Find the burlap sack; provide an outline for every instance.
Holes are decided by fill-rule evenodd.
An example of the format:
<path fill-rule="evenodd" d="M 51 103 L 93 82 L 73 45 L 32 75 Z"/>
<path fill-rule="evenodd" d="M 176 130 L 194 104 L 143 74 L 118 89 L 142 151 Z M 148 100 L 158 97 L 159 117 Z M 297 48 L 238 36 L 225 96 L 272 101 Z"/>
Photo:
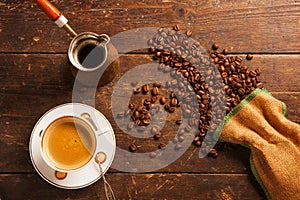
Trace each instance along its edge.
<path fill-rule="evenodd" d="M 250 161 L 252 170 L 257 180 L 261 185 L 265 192 L 268 199 L 293 200 L 300 199 L 300 126 L 290 121 L 284 116 L 286 107 L 283 103 L 273 97 L 265 90 L 256 89 L 248 96 L 230 113 L 226 116 L 220 138 L 225 141 L 237 144 L 245 145 L 251 149 L 251 156 Z"/>

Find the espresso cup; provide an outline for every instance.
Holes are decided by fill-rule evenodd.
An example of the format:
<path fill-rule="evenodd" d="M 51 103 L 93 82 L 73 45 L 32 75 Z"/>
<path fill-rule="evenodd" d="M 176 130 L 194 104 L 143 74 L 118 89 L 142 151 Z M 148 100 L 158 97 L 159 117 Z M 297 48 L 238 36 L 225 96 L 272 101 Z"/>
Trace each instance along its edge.
<path fill-rule="evenodd" d="M 43 158 L 47 165 L 48 165 L 56 171 L 63 172 L 68 172 L 78 170 L 82 168 L 89 163 L 92 159 L 95 153 L 97 144 L 96 136 L 91 126 L 83 119 L 77 117 L 71 116 L 65 116 L 54 120 L 50 125 L 46 128 L 41 141 L 41 153 Z"/>

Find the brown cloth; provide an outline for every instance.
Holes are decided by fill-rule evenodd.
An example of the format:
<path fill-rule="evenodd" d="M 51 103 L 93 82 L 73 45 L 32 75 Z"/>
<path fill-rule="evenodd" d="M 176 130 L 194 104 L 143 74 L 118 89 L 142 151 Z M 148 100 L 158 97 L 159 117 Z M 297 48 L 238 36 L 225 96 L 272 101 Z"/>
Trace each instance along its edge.
<path fill-rule="evenodd" d="M 300 126 L 290 121 L 284 116 L 286 107 L 284 103 L 276 99 L 266 90 L 256 89 L 249 95 L 236 107 L 226 116 L 221 134 L 220 139 L 232 143 L 244 145 L 251 149 L 251 155 L 250 162 L 252 170 L 257 180 L 264 190 L 268 199 L 293 200 L 300 199 Z"/>

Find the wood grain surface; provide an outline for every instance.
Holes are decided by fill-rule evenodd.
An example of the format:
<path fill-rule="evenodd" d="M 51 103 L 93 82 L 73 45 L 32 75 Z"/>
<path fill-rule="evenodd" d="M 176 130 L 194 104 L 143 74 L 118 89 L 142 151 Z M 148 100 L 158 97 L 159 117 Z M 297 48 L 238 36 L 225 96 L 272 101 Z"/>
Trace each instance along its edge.
<path fill-rule="evenodd" d="M 257 0 L 228 1 L 214 0 L 203 1 L 189 0 L 181 2 L 170 0 L 133 1 L 103 0 L 86 1 L 72 0 L 52 0 L 53 4 L 58 7 L 69 20 L 73 28 L 78 32 L 90 31 L 98 33 L 106 33 L 111 36 L 130 29 L 148 27 L 171 27 L 177 23 L 184 30 L 192 30 L 194 39 L 198 40 L 206 50 L 216 41 L 222 48 L 228 48 L 231 54 L 245 57 L 248 52 L 254 54 L 254 59 L 243 63 L 253 69 L 259 67 L 263 70 L 261 77 L 266 88 L 277 98 L 283 101 L 287 106 L 287 118 L 300 124 L 300 110 L 299 106 L 300 92 L 300 1 L 296 0 L 283 1 Z M 71 102 L 74 83 L 74 78 L 70 70 L 70 64 L 66 53 L 71 39 L 65 32 L 56 27 L 38 7 L 33 1 L 3 0 L 0 3 L 0 143 L 1 150 L 0 159 L 0 199 L 104 199 L 104 190 L 102 180 L 84 189 L 74 190 L 59 189 L 49 184 L 40 177 L 34 169 L 29 156 L 29 141 L 32 129 L 37 121 L 46 111 L 60 104 Z M 265 199 L 264 193 L 252 174 L 249 162 L 250 151 L 244 147 L 231 145 L 219 149 L 219 157 L 215 159 L 209 156 L 199 159 L 199 148 L 193 145 L 177 160 L 166 167 L 153 172 L 137 174 L 133 173 L 124 173 L 112 168 L 107 172 L 107 177 L 118 199 L 209 199 L 220 200 L 243 199 Z M 118 127 L 111 110 L 111 96 L 118 81 L 124 74 L 137 66 L 153 62 L 152 56 L 143 49 L 120 56 L 121 65 L 116 78 L 110 83 L 97 89 L 94 101 L 83 98 L 77 101 L 91 105 L 95 103 L 95 107 L 109 119 L 115 131 L 118 147 L 127 148 L 134 138 L 126 134 Z M 144 152 L 155 148 L 156 143 L 149 139 L 142 143 Z M 87 88 L 79 90 L 84 95 L 91 94 Z M 134 35 L 128 36 L 128 40 L 134 39 Z"/>

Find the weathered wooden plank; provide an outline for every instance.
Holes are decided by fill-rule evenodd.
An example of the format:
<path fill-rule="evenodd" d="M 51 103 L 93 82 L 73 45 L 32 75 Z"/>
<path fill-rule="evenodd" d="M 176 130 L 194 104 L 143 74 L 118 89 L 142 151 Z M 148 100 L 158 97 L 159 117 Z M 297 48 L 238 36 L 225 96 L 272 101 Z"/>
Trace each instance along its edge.
<path fill-rule="evenodd" d="M 153 26 L 162 27 L 160 26 L 169 27 L 175 24 L 179 24 L 183 30 L 190 29 L 194 32 L 193 37 L 201 42 L 206 49 L 214 42 L 219 42 L 221 46 L 230 48 L 234 52 L 299 52 L 299 41 L 300 29 L 298 25 L 300 16 L 299 7 L 299 2 L 295 1 L 283 1 L 285 0 L 273 1 L 266 0 L 260 1 L 217 1 L 213 0 L 209 1 L 200 1 L 190 0 L 183 2 L 173 1 L 158 1 L 154 0 L 145 2 L 127 1 L 88 1 L 80 2 L 73 0 L 71 1 L 53 1 L 70 20 L 71 23 L 77 32 L 90 31 L 101 33 L 106 33 L 112 36 L 122 31 L 137 28 Z M 69 41 L 64 31 L 55 27 L 32 1 L 25 1 L 21 3 L 15 0 L 13 1 L 2 1 L 0 8 L 1 9 L 0 16 L 1 21 L 0 30 L 0 44 L 1 42 L 0 52 L 66 52 L 68 47 Z"/>
<path fill-rule="evenodd" d="M 25 116 L 33 117 L 40 116 L 48 110 L 57 105 L 64 103 L 72 102 L 72 97 L 71 92 L 62 92 L 55 95 L 30 95 L 6 94 L 3 99 L 2 103 L 1 112 L 1 116 L 18 116 L 27 117 Z M 281 100 L 285 102 L 288 108 L 287 117 L 294 121 L 299 122 L 299 109 L 298 104 L 300 96 L 300 93 L 274 93 L 274 96 Z M 109 92 L 103 93 L 96 99 L 96 108 L 105 114 L 108 118 L 112 117 L 110 106 L 111 106 L 110 97 Z M 89 104 L 91 102 L 87 101 L 85 103 Z"/>
<path fill-rule="evenodd" d="M 63 54 L 0 54 L 0 92 L 7 93 L 41 94 L 54 94 L 60 91 L 72 91 L 74 79 L 70 71 L 70 63 L 68 62 L 67 55 Z M 252 69 L 259 67 L 262 69 L 261 79 L 262 79 L 267 89 L 273 92 L 300 92 L 300 72 L 299 68 L 300 64 L 300 55 L 282 55 L 256 55 L 252 61 L 244 61 L 244 64 L 248 65 Z M 154 62 L 149 54 L 126 54 L 121 56 L 121 64 L 118 75 L 115 80 L 116 81 L 125 74 L 128 70 L 143 64 Z M 100 88 L 111 88 L 111 85 Z M 245 57 L 245 55 L 240 56 Z"/>
<path fill-rule="evenodd" d="M 142 174 L 130 174 L 110 173 L 105 176 L 116 194 L 117 199 L 204 199 L 222 200 L 227 199 L 266 199 L 261 189 L 255 181 L 252 175 L 236 174 L 232 174 L 228 175 L 224 174 Z M 29 199 L 105 199 L 104 190 L 102 180 L 86 188 L 77 190 L 67 190 L 55 188 L 47 183 L 35 174 L 0 174 L 0 189 L 1 191 L 0 198 L 3 199 Z"/>

